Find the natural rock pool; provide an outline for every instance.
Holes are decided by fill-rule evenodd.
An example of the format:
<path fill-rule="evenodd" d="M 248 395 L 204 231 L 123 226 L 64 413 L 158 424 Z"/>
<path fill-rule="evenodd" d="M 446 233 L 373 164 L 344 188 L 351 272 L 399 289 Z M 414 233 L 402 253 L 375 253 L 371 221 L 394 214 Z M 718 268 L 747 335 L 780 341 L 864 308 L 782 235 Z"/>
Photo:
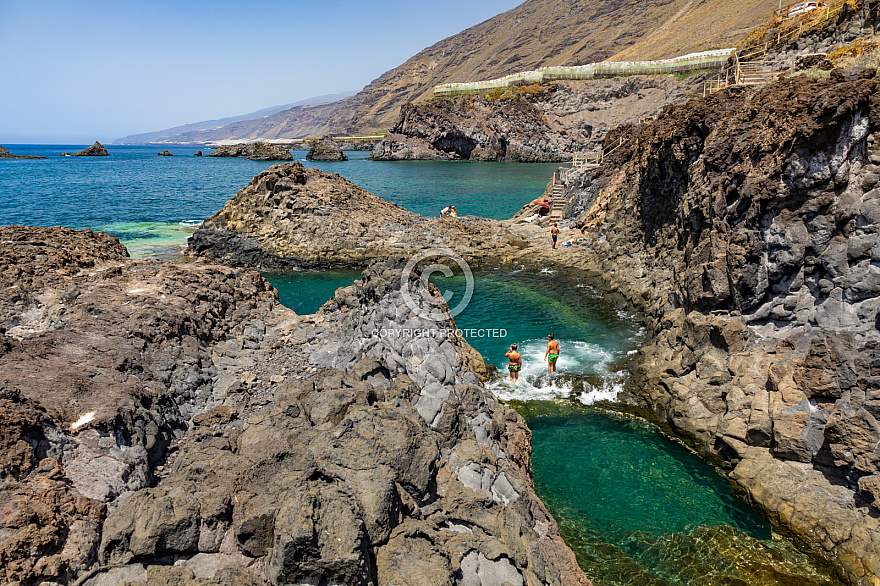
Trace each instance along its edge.
<path fill-rule="evenodd" d="M 459 328 L 470 330 L 506 330 L 506 335 L 473 335 L 467 340 L 491 363 L 499 367 L 498 378 L 488 386 L 525 416 L 533 433 L 533 468 L 536 491 L 559 522 L 561 533 L 596 586 L 651 585 L 839 585 L 833 574 L 771 531 L 770 524 L 738 497 L 722 475 L 683 446 L 665 437 L 653 424 L 615 411 L 613 404 L 594 405 L 615 398 L 626 378 L 625 363 L 645 337 L 635 317 L 615 309 L 577 275 L 559 275 L 551 271 L 497 269 L 476 271 L 473 299 L 455 321 Z M 350 285 L 360 274 L 350 271 L 305 272 L 265 275 L 278 289 L 283 303 L 299 313 L 313 313 L 340 287 Z M 505 353 L 512 342 L 517 342 L 525 361 L 519 384 L 506 383 Z M 557 374 L 548 378 L 543 358 L 547 333 L 554 333 L 562 348 Z M 433 278 L 440 290 L 449 292 L 454 306 L 465 288 L 464 277 Z"/>

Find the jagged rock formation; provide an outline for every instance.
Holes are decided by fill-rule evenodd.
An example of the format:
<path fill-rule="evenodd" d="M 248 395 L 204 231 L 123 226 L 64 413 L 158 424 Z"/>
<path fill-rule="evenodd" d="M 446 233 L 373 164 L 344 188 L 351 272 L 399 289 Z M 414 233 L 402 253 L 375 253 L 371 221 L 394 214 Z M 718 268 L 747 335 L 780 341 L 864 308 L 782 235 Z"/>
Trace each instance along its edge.
<path fill-rule="evenodd" d="M 2 146 L 0 146 L 0 159 L 46 159 L 47 157 L 31 155 L 16 155 L 10 152 Z"/>
<path fill-rule="evenodd" d="M 158 156 L 173 156 L 173 154 L 169 151 L 166 148 L 158 153 Z"/>
<path fill-rule="evenodd" d="M 171 264 L 131 260 L 117 240 L 105 234 L 54 228 L 11 227 L 0 228 L 0 409 L 5 421 L 0 437 L 0 527 L 0 582 L 11 583 L 69 582 L 94 563 L 107 504 L 151 484 L 170 449 L 185 432 L 193 416 L 222 401 L 237 378 L 234 370 L 250 363 L 259 347 L 272 347 L 275 327 L 293 314 L 278 305 L 275 292 L 258 274 L 219 266 Z"/>
<path fill-rule="evenodd" d="M 81 151 L 76 153 L 72 153 L 64 152 L 59 156 L 109 156 L 109 153 L 105 147 L 100 143 L 96 141 L 93 145 Z"/>
<path fill-rule="evenodd" d="M 249 160 L 264 161 L 281 161 L 292 160 L 293 158 L 289 150 L 283 147 L 269 143 L 259 142 L 221 146 L 206 156 L 211 157 L 241 157 Z"/>
<path fill-rule="evenodd" d="M 306 160 L 327 161 L 347 161 L 348 157 L 344 153 L 340 146 L 327 136 L 321 139 L 312 141 L 310 148 L 306 156 Z"/>
<path fill-rule="evenodd" d="M 683 103 L 696 95 L 701 95 L 703 75 L 696 75 L 680 81 L 672 75 L 590 80 L 527 86 L 480 95 L 474 94 L 450 98 L 438 98 L 422 103 L 404 105 L 397 123 L 380 143 L 375 146 L 371 156 L 374 160 L 403 160 L 407 159 L 539 162 L 568 161 L 577 152 L 593 150 L 600 144 L 609 129 L 655 115 L 666 105 Z"/>
<path fill-rule="evenodd" d="M 0 227 L 0 413 L 5 419 L 0 435 L 0 575 L 5 583 L 37 584 L 46 581 L 94 586 L 113 583 L 238 584 L 330 583 L 357 584 L 487 583 L 589 585 L 530 484 L 530 432 L 517 413 L 498 404 L 481 386 L 482 358 L 455 333 L 455 325 L 438 293 L 417 270 L 404 274 L 395 262 L 373 265 L 356 285 L 342 290 L 316 315 L 300 318 L 278 305 L 275 291 L 256 273 L 202 263 L 178 264 L 131 260 L 117 240 L 104 234 L 53 228 Z M 425 336 L 392 335 L 424 327 Z"/>
<path fill-rule="evenodd" d="M 666 110 L 655 123 L 620 130 L 634 138 L 602 170 L 571 178 L 586 210 L 579 223 L 587 240 L 578 258 L 618 293 L 651 316 L 654 338 L 640 353 L 641 399 L 706 456 L 725 464 L 731 476 L 769 515 L 824 555 L 853 583 L 872 584 L 880 580 L 880 456 L 877 366 L 880 362 L 880 277 L 878 249 L 880 190 L 880 82 L 871 69 L 849 82 L 836 70 L 828 81 L 797 78 L 780 81 L 752 95 L 737 88 Z"/>
<path fill-rule="evenodd" d="M 495 259 L 516 250 L 516 245 L 499 222 L 470 216 L 455 218 L 426 218 L 383 200 L 337 175 L 303 167 L 300 162 L 274 166 L 259 174 L 218 212 L 206 220 L 189 239 L 189 254 L 239 266 L 284 268 L 303 267 L 365 266 L 370 260 L 391 255 L 411 255 L 422 250 L 441 247 L 452 248 L 467 260 L 479 263 Z"/>

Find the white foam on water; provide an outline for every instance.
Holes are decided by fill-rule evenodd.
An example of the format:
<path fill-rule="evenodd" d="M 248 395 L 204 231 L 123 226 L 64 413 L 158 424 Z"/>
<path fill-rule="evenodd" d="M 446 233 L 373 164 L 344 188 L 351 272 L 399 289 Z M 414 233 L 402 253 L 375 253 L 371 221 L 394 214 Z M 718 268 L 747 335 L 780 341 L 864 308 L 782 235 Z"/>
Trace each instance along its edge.
<path fill-rule="evenodd" d="M 489 383 L 488 387 L 502 400 L 541 400 L 570 397 L 575 389 L 574 377 L 587 376 L 602 379 L 602 385 L 598 388 L 585 381 L 578 381 L 583 390 L 579 399 L 587 404 L 602 400 L 614 400 L 622 387 L 623 374 L 611 370 L 612 365 L 619 356 L 598 345 L 582 341 L 560 340 L 560 353 L 555 374 L 547 375 L 547 363 L 544 357 L 547 341 L 542 339 L 525 340 L 518 348 L 523 358 L 523 365 L 517 382 L 510 382 L 506 368 L 501 370 L 498 379 Z"/>

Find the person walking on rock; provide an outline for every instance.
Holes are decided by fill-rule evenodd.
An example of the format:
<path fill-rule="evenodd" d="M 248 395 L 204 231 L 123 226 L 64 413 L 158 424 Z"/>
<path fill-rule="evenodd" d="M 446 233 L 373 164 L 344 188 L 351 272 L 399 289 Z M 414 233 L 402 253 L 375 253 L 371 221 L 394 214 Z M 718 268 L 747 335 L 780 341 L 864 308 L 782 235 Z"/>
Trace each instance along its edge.
<path fill-rule="evenodd" d="M 560 232 L 559 228 L 558 228 L 556 223 L 554 223 L 551 229 L 552 245 L 552 249 L 556 250 L 558 236 Z"/>
<path fill-rule="evenodd" d="M 515 342 L 504 356 L 510 359 L 508 368 L 510 373 L 510 382 L 518 382 L 518 374 L 521 369 L 522 363 L 522 359 L 521 355 L 517 350 L 517 345 Z"/>
<path fill-rule="evenodd" d="M 560 351 L 559 343 L 554 340 L 554 334 L 548 334 L 548 344 L 544 359 L 548 361 L 548 376 L 551 372 L 556 372 L 556 365 Z"/>

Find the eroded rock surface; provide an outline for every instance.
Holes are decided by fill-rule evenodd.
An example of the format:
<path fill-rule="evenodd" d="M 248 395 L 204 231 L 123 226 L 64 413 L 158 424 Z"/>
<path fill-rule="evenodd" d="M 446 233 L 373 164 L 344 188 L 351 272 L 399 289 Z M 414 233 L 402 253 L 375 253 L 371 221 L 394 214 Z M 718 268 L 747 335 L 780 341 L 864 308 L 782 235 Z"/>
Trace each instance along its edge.
<path fill-rule="evenodd" d="M 106 505 L 116 506 L 120 497 L 150 485 L 172 446 L 185 432 L 193 416 L 223 401 L 236 379 L 235 371 L 251 363 L 258 349 L 271 347 L 277 340 L 275 326 L 291 319 L 292 313 L 278 305 L 275 291 L 256 273 L 216 266 L 182 265 L 132 260 L 116 239 L 102 233 L 14 226 L 0 228 L 0 411 L 5 422 L 0 437 L 0 527 L 0 582 L 35 584 L 44 580 L 66 582 L 95 562 Z"/>
<path fill-rule="evenodd" d="M 206 156 L 211 157 L 236 157 L 245 158 L 249 160 L 264 161 L 285 161 L 292 160 L 293 157 L 289 150 L 281 146 L 264 142 L 255 142 L 221 146 Z"/>
<path fill-rule="evenodd" d="M 731 90 L 665 110 L 657 121 L 630 130 L 633 137 L 602 171 L 574 178 L 586 212 L 580 222 L 586 241 L 571 250 L 630 302 L 644 309 L 653 320 L 654 338 L 639 355 L 644 401 L 709 457 L 725 463 L 756 503 L 827 557 L 854 583 L 873 584 L 880 582 L 880 490 L 880 444 L 878 366 L 880 362 L 880 274 L 878 248 L 880 197 L 880 83 L 869 69 L 853 82 L 833 73 L 831 80 L 789 79 L 752 94 Z"/>
<path fill-rule="evenodd" d="M 298 267 L 365 266 L 370 260 L 393 255 L 412 255 L 425 249 L 446 248 L 453 250 L 469 261 L 485 262 L 517 251 L 517 244 L 499 222 L 471 216 L 455 218 L 426 218 L 382 199 L 336 175 L 303 167 L 300 162 L 271 167 L 258 175 L 217 213 L 206 220 L 189 240 L 190 254 L 234 265 L 283 268 Z"/>
<path fill-rule="evenodd" d="M 347 161 L 348 157 L 345 155 L 341 146 L 328 137 L 325 137 L 321 139 L 312 141 L 310 148 L 306 156 L 306 160 L 327 161 Z"/>

